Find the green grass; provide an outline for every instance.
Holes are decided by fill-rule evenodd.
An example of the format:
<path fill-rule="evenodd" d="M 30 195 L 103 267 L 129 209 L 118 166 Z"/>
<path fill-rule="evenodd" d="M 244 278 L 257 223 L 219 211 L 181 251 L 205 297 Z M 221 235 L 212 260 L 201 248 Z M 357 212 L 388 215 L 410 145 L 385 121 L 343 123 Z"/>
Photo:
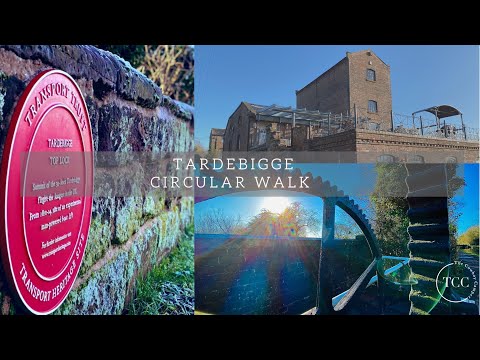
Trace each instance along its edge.
<path fill-rule="evenodd" d="M 185 235 L 167 257 L 143 278 L 138 280 L 137 287 L 136 297 L 132 302 L 129 308 L 129 314 L 134 315 L 193 315 L 194 311 L 194 258 L 193 225 L 186 230 Z"/>

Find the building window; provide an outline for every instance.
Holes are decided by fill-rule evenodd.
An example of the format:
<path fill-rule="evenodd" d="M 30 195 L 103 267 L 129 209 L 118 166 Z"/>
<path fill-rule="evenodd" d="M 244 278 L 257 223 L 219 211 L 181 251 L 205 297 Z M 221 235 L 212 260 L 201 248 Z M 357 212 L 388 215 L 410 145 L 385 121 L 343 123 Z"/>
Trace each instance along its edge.
<path fill-rule="evenodd" d="M 376 81 L 376 75 L 375 70 L 371 69 L 367 69 L 366 76 L 367 80 L 372 81 Z"/>
<path fill-rule="evenodd" d="M 395 158 L 391 155 L 385 154 L 386 155 L 381 155 L 377 158 L 377 162 L 382 163 L 393 163 L 395 162 Z"/>
<path fill-rule="evenodd" d="M 238 135 L 237 138 L 237 150 L 240 150 L 240 135 Z"/>
<path fill-rule="evenodd" d="M 408 158 L 408 163 L 424 163 L 424 159 L 423 156 L 419 155 L 413 155 Z"/>
<path fill-rule="evenodd" d="M 373 100 L 368 100 L 368 112 L 371 113 L 377 113 L 377 102 Z"/>

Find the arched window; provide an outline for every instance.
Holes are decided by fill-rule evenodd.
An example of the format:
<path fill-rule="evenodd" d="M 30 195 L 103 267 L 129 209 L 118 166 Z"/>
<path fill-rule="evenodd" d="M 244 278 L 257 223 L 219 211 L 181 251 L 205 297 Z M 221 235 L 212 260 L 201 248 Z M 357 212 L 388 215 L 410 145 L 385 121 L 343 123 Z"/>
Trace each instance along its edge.
<path fill-rule="evenodd" d="M 375 70 L 371 69 L 367 69 L 366 76 L 367 80 L 372 81 L 376 81 L 376 75 Z"/>
<path fill-rule="evenodd" d="M 378 111 L 377 102 L 373 100 L 368 100 L 368 112 L 371 113 L 377 113 Z"/>
<path fill-rule="evenodd" d="M 237 150 L 240 150 L 240 134 L 238 134 L 237 139 Z"/>
<path fill-rule="evenodd" d="M 423 156 L 419 155 L 413 155 L 408 158 L 408 163 L 424 163 L 424 160 Z"/>
<path fill-rule="evenodd" d="M 382 163 L 394 163 L 395 159 L 392 155 L 384 154 L 385 155 L 381 155 L 377 158 L 377 162 Z"/>

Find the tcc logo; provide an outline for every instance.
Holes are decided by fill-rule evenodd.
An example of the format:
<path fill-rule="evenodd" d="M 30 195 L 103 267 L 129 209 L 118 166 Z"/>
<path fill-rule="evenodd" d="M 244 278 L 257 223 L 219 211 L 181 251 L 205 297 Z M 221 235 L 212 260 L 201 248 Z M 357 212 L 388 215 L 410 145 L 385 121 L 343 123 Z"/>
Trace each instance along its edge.
<path fill-rule="evenodd" d="M 456 277 L 447 276 L 442 278 L 446 284 L 446 287 L 452 286 L 454 288 L 460 288 L 460 287 L 464 288 L 468 288 L 469 286 L 469 277 L 466 276 L 462 277 L 454 276 Z"/>
<path fill-rule="evenodd" d="M 452 303 L 467 302 L 475 293 L 478 285 L 478 281 L 475 273 L 468 264 L 464 264 L 458 260 L 443 267 L 437 275 L 436 282 L 437 291 L 442 298 Z M 447 289 L 451 290 L 445 292 Z"/>

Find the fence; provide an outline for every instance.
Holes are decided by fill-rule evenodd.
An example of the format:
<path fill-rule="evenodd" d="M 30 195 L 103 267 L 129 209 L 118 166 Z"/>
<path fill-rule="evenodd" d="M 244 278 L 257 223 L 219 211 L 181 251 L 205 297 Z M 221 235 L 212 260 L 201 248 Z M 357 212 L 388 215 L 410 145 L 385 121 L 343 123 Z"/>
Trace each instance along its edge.
<path fill-rule="evenodd" d="M 378 112 L 374 114 L 369 112 L 366 108 L 357 108 L 355 107 L 345 114 L 328 114 L 324 120 L 313 123 L 309 128 L 308 139 L 322 137 L 342 132 L 356 128 L 373 131 L 384 131 L 402 134 L 407 134 L 428 137 L 443 138 L 472 141 L 479 141 L 479 131 L 477 128 L 462 126 L 459 120 L 454 118 L 443 119 L 437 124 L 435 119 L 426 117 L 407 115 L 391 112 Z"/>
<path fill-rule="evenodd" d="M 377 131 L 388 131 L 396 133 L 415 135 L 424 137 L 445 138 L 458 140 L 479 141 L 479 130 L 476 128 L 462 126 L 460 119 L 453 117 L 441 119 L 437 122 L 434 118 L 417 115 L 408 115 L 391 112 L 378 112 L 374 114 L 368 112 L 367 108 L 354 107 L 351 111 L 353 115 L 352 123 L 356 123 L 356 128 Z M 373 114 L 377 120 L 371 119 Z M 391 126 L 384 126 L 389 123 Z"/>
<path fill-rule="evenodd" d="M 288 116 L 276 115 L 273 122 L 268 127 L 261 127 L 254 123 L 254 127 L 250 129 L 250 147 L 264 146 L 271 139 L 276 140 L 281 147 L 292 147 L 293 132 L 292 128 L 298 129 L 302 126 L 306 131 L 300 138 L 308 140 L 327 136 L 354 129 L 362 129 L 372 131 L 382 131 L 426 137 L 443 138 L 467 141 L 479 141 L 479 132 L 477 128 L 463 126 L 460 119 L 452 117 L 436 120 L 431 117 L 425 117 L 418 115 L 408 115 L 392 112 L 372 112 L 365 108 L 355 107 L 344 113 L 336 114 L 315 112 L 302 109 L 289 109 Z M 257 120 L 265 120 L 262 118 L 257 118 Z M 296 123 L 295 118 L 292 114 L 296 115 Z"/>

